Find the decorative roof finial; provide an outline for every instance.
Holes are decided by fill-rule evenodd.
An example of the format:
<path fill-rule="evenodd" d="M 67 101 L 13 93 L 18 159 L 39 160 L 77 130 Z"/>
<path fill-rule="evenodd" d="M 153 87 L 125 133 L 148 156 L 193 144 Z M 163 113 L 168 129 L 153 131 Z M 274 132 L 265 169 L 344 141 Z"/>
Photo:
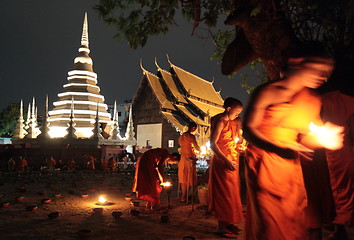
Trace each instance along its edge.
<path fill-rule="evenodd" d="M 87 47 L 88 49 L 89 45 L 88 32 L 88 27 L 87 12 L 85 12 L 83 27 L 81 42 L 81 45 Z"/>
<path fill-rule="evenodd" d="M 12 138 L 13 139 L 23 139 L 24 137 L 27 133 L 25 129 L 24 128 L 23 110 L 23 102 L 21 98 L 20 107 L 20 114 L 17 125 L 16 126 L 15 132 Z"/>
<path fill-rule="evenodd" d="M 49 133 L 49 129 L 48 124 L 49 126 L 48 117 L 48 95 L 46 95 L 45 110 L 45 114 L 44 114 L 41 127 L 39 128 L 40 132 L 40 134 L 36 137 L 39 139 L 46 139 L 50 138 Z"/>

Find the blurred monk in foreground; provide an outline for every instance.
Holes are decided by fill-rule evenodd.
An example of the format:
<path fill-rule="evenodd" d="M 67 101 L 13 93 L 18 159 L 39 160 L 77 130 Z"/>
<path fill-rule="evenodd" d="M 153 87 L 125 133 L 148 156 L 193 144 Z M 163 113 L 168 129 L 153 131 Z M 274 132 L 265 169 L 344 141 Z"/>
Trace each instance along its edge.
<path fill-rule="evenodd" d="M 135 192 L 137 194 L 137 198 L 142 199 L 147 201 L 146 207 L 149 209 L 159 209 L 160 205 L 160 194 L 162 190 L 162 186 L 167 180 L 166 176 L 164 172 L 165 163 L 167 162 L 171 164 L 177 164 L 177 162 L 174 155 L 169 154 L 168 150 L 163 148 L 155 148 L 147 151 L 139 158 L 136 164 L 136 168 L 134 182 L 132 192 Z"/>
<path fill-rule="evenodd" d="M 244 119 L 243 126 L 244 136 L 249 143 L 246 155 L 246 177 L 248 197 L 246 220 L 246 240 L 280 240 L 289 239 L 293 240 L 307 239 L 305 208 L 307 204 L 307 199 L 299 155 L 303 152 L 311 152 L 317 148 L 338 149 L 342 147 L 343 143 L 342 127 L 337 126 L 328 122 L 323 125 L 320 118 L 321 101 L 319 96 L 314 93 L 312 89 L 316 89 L 326 81 L 333 69 L 333 61 L 326 57 L 309 52 L 310 47 L 298 55 L 289 58 L 287 68 L 284 72 L 284 78 L 276 81 L 269 82 L 256 88 L 251 97 Z"/>

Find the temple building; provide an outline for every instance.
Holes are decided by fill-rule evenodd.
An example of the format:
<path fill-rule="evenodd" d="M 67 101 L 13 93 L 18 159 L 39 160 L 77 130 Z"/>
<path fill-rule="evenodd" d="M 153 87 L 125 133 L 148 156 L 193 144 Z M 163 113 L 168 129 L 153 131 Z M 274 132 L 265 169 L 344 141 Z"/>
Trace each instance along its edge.
<path fill-rule="evenodd" d="M 209 140 L 210 134 L 210 118 L 215 115 L 224 111 L 223 107 L 223 100 L 219 92 L 215 90 L 213 83 L 205 80 L 173 64 L 169 59 L 170 71 L 162 70 L 155 61 L 158 73 L 154 74 L 141 67 L 143 74 L 139 87 L 132 103 L 133 109 L 133 119 L 136 132 L 138 148 L 148 148 L 161 147 L 166 148 L 171 152 L 178 152 L 178 137 L 187 130 L 188 122 L 195 122 L 198 126 L 198 131 L 196 135 L 200 145 L 205 146 Z"/>
<path fill-rule="evenodd" d="M 125 123 L 123 134 L 120 132 L 118 110 L 117 105 L 115 102 L 111 114 L 97 84 L 97 75 L 93 70 L 93 62 L 89 55 L 90 51 L 89 47 L 87 14 L 85 14 L 84 19 L 81 43 L 78 56 L 74 60 L 74 65 L 72 70 L 68 72 L 67 83 L 64 84 L 64 90 L 58 94 L 58 100 L 53 103 L 54 107 L 50 112 L 48 109 L 48 97 L 46 97 L 45 112 L 39 123 L 37 120 L 38 113 L 34 97 L 32 103 L 28 107 L 27 119 L 24 119 L 24 107 L 21 99 L 20 110 L 20 114 L 14 135 L 12 138 L 13 145 L 8 150 L 20 156 L 29 156 L 34 159 L 46 159 L 50 156 L 66 161 L 73 158 L 79 161 L 84 161 L 83 156 L 89 154 L 100 160 L 120 154 L 124 150 L 131 149 L 132 152 L 136 142 L 132 116 L 132 109 L 131 105 L 127 103 L 126 108 L 128 116 L 124 123 Z"/>
<path fill-rule="evenodd" d="M 89 47 L 87 14 L 85 14 L 81 42 L 78 56 L 75 58 L 73 70 L 69 71 L 67 79 L 68 81 L 64 86 L 64 91 L 58 94 L 58 100 L 53 103 L 54 109 L 50 111 L 48 120 L 49 124 L 49 135 L 52 137 L 64 137 L 67 133 L 66 131 L 73 107 L 74 120 L 76 124 L 75 128 L 76 130 L 75 134 L 79 138 L 87 138 L 91 137 L 96 117 L 96 111 L 98 114 L 99 122 L 108 134 L 113 123 L 107 110 L 108 110 L 107 106 L 104 101 L 104 97 L 100 93 L 100 89 L 97 85 L 97 75 L 93 70 L 93 62 L 89 55 L 90 51 Z"/>

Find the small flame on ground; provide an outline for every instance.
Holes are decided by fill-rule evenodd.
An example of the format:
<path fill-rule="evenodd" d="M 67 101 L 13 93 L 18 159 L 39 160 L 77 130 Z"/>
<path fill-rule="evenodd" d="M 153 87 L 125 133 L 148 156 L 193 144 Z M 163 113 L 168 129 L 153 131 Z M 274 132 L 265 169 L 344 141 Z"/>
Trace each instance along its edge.
<path fill-rule="evenodd" d="M 98 200 L 99 203 L 106 203 L 107 201 L 105 197 L 101 196 L 100 196 Z"/>
<path fill-rule="evenodd" d="M 165 182 L 161 184 L 162 186 L 167 187 L 172 186 L 171 182 Z"/>

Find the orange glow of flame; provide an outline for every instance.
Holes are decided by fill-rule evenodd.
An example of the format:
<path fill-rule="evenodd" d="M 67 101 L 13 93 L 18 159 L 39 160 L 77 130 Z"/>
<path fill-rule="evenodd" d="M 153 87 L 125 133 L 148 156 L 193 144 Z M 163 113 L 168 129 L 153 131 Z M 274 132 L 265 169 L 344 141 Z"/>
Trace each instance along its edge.
<path fill-rule="evenodd" d="M 326 137 L 326 136 L 328 133 L 325 128 L 324 126 L 318 126 L 311 122 L 309 126 L 309 128 L 311 132 L 321 136 Z"/>
<path fill-rule="evenodd" d="M 319 144 L 328 149 L 332 149 L 333 150 L 341 148 L 343 145 L 343 136 L 342 131 L 343 133 L 343 127 L 332 124 L 328 122 L 323 126 L 318 126 L 311 122 L 309 126 L 309 131 L 310 129 L 311 133 L 315 135 Z"/>
<path fill-rule="evenodd" d="M 201 152 L 200 150 L 200 155 L 206 155 L 207 151 L 207 150 L 206 146 L 201 146 L 200 148 Z"/>
<path fill-rule="evenodd" d="M 100 196 L 98 200 L 99 203 L 106 203 L 107 201 L 105 197 L 101 196 Z"/>
<path fill-rule="evenodd" d="M 172 186 L 171 182 L 164 182 L 160 184 L 165 187 L 169 187 Z"/>

